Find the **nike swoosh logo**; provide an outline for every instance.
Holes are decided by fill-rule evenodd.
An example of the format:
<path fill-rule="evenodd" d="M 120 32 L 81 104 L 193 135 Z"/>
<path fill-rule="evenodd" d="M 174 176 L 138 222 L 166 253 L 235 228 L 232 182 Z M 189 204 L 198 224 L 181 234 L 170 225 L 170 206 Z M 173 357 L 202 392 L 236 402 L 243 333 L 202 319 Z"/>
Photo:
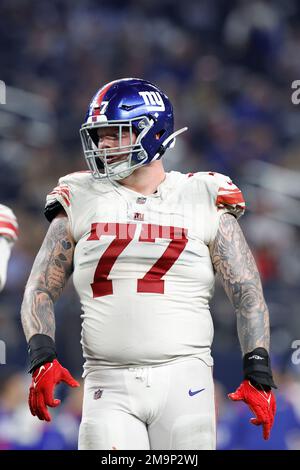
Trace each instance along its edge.
<path fill-rule="evenodd" d="M 269 406 L 270 404 L 271 398 L 271 394 L 270 392 L 268 393 L 264 391 L 263 390 L 263 394 L 255 387 L 250 383 L 250 382 L 249 380 L 249 385 L 261 395 L 268 403 Z"/>
<path fill-rule="evenodd" d="M 36 387 L 37 386 L 39 382 L 44 376 L 53 366 L 53 362 L 51 362 L 49 367 L 46 371 L 46 368 L 43 366 L 41 366 L 39 371 L 35 379 L 33 385 L 35 389 Z M 40 373 L 44 370 L 45 370 L 45 373 L 40 377 L 39 378 Z"/>
<path fill-rule="evenodd" d="M 35 381 L 37 379 L 43 370 L 45 370 L 45 367 L 43 366 L 41 366 L 37 375 L 35 378 Z"/>
<path fill-rule="evenodd" d="M 203 389 L 192 391 L 190 388 L 189 392 L 189 396 L 193 396 L 203 391 L 204 390 L 206 389 L 204 387 Z"/>

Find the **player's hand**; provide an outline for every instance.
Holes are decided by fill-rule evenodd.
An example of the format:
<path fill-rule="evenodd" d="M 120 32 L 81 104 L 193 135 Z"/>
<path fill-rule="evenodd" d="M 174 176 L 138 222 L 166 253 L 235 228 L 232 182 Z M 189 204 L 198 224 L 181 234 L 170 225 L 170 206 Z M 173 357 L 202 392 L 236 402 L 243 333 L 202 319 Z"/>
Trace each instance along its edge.
<path fill-rule="evenodd" d="M 60 400 L 54 398 L 54 387 L 61 382 L 63 382 L 72 387 L 78 387 L 79 383 L 71 376 L 70 372 L 59 363 L 57 359 L 54 359 L 53 362 L 48 362 L 37 368 L 32 375 L 32 382 L 29 393 L 29 407 L 33 416 L 37 416 L 40 420 L 51 421 L 51 417 L 46 406 L 52 407 L 56 407 L 60 404 Z"/>
<path fill-rule="evenodd" d="M 275 397 L 272 390 L 268 391 L 260 390 L 251 384 L 249 380 L 244 380 L 235 392 L 228 395 L 229 398 L 234 401 L 244 401 L 249 407 L 254 414 L 256 418 L 251 418 L 250 422 L 256 426 L 263 425 L 263 436 L 265 440 L 269 439 L 271 429 L 273 425 L 276 408 L 276 404 Z"/>

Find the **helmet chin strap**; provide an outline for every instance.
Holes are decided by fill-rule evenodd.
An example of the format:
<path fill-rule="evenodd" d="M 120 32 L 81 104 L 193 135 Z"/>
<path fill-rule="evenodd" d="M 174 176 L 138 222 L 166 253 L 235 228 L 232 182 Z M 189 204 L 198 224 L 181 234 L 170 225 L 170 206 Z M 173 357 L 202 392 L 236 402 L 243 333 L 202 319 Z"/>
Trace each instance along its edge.
<path fill-rule="evenodd" d="M 172 145 L 171 143 L 170 148 L 173 148 L 175 145 L 176 140 L 176 136 L 177 136 L 188 130 L 188 127 L 184 127 L 176 131 L 169 136 L 161 145 L 164 151 L 165 149 L 166 151 L 167 145 L 171 140 L 173 140 Z M 162 152 L 160 151 L 153 157 L 152 161 L 156 160 L 161 156 Z"/>
<path fill-rule="evenodd" d="M 121 180 L 132 174 L 134 170 L 134 168 L 128 168 L 127 163 L 128 162 L 123 162 L 119 164 L 117 168 L 118 170 L 117 174 L 113 175 L 108 174 L 107 176 L 109 180 L 111 180 L 116 181 Z M 121 168 L 123 167 L 124 169 Z"/>

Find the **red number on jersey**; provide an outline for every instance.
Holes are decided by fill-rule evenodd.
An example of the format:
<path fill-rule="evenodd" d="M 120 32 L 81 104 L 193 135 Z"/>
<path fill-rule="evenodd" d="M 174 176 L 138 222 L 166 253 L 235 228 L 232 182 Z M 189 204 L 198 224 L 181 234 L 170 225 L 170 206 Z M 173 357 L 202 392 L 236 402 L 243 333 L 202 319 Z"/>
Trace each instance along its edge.
<path fill-rule="evenodd" d="M 174 227 L 169 227 L 149 224 L 143 224 L 141 234 L 138 241 L 149 242 L 155 242 L 155 238 L 170 238 L 171 240 L 164 253 L 163 254 L 150 269 L 142 279 L 138 279 L 137 290 L 138 292 L 159 293 L 164 294 L 164 280 L 161 279 L 176 261 L 185 247 L 187 242 L 187 230 L 182 228 Z"/>
<path fill-rule="evenodd" d="M 112 281 L 107 279 L 112 268 L 118 257 L 131 241 L 134 235 L 136 228 L 135 224 L 110 223 L 93 223 L 91 229 L 91 234 L 87 240 L 100 240 L 102 235 L 114 235 L 115 239 L 113 240 L 100 258 L 96 269 L 93 282 L 91 285 L 93 293 L 93 298 L 113 294 L 113 288 Z"/>
<path fill-rule="evenodd" d="M 137 279 L 137 292 L 141 293 L 145 292 L 150 293 L 164 293 L 164 280 L 161 279 L 176 261 L 184 249 L 187 243 L 187 230 L 182 228 L 163 226 L 148 224 L 142 224 L 142 230 L 139 239 L 142 242 L 155 242 L 155 238 L 167 238 L 171 239 L 164 253 L 149 270 L 142 279 Z M 94 298 L 103 296 L 113 294 L 113 286 L 112 281 L 108 279 L 109 274 L 118 257 L 133 239 L 136 229 L 136 224 L 104 223 L 93 223 L 91 229 L 91 233 L 87 241 L 99 240 L 102 235 L 113 235 L 115 238 L 101 256 L 97 265 L 93 282 L 91 285 Z"/>

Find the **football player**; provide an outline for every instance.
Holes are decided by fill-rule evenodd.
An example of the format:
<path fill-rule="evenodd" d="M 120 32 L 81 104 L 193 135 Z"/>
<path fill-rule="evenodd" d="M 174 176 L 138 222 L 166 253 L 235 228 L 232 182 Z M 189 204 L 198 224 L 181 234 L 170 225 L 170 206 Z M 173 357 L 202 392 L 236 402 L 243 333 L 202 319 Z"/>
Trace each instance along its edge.
<path fill-rule="evenodd" d="M 236 313 L 238 333 L 243 355 L 244 380 L 231 399 L 245 401 L 254 413 L 253 424 L 262 425 L 264 438 L 269 438 L 275 411 L 275 399 L 270 387 L 274 387 L 269 357 L 269 317 L 257 268 L 237 221 L 244 211 L 245 203 L 241 192 L 229 177 L 213 172 L 182 174 L 175 171 L 165 172 L 161 158 L 167 149 L 174 147 L 176 137 L 187 128 L 174 132 L 173 111 L 170 100 L 158 87 L 144 80 L 129 78 L 114 81 L 103 86 L 92 99 L 85 121 L 80 130 L 84 153 L 89 170 L 64 176 L 47 198 L 45 214 L 51 224 L 34 264 L 26 289 L 22 309 L 22 321 L 29 347 L 30 369 L 33 375 L 29 398 L 30 411 L 42 420 L 50 421 L 49 407 L 55 407 L 60 403 L 53 395 L 55 385 L 62 380 L 71 386 L 78 385 L 58 360 L 55 347 L 55 328 L 54 305 L 71 273 L 82 304 L 82 340 L 85 378 L 83 412 L 79 436 L 79 449 L 214 449 L 216 428 L 211 349 L 213 330 L 209 302 L 213 294 L 215 273 L 219 275 Z"/>
<path fill-rule="evenodd" d="M 0 204 L 0 292 L 4 287 L 6 282 L 7 274 L 7 269 L 8 263 L 10 256 L 12 247 L 18 237 L 18 225 L 17 220 L 14 214 L 11 209 L 4 205 Z"/>

